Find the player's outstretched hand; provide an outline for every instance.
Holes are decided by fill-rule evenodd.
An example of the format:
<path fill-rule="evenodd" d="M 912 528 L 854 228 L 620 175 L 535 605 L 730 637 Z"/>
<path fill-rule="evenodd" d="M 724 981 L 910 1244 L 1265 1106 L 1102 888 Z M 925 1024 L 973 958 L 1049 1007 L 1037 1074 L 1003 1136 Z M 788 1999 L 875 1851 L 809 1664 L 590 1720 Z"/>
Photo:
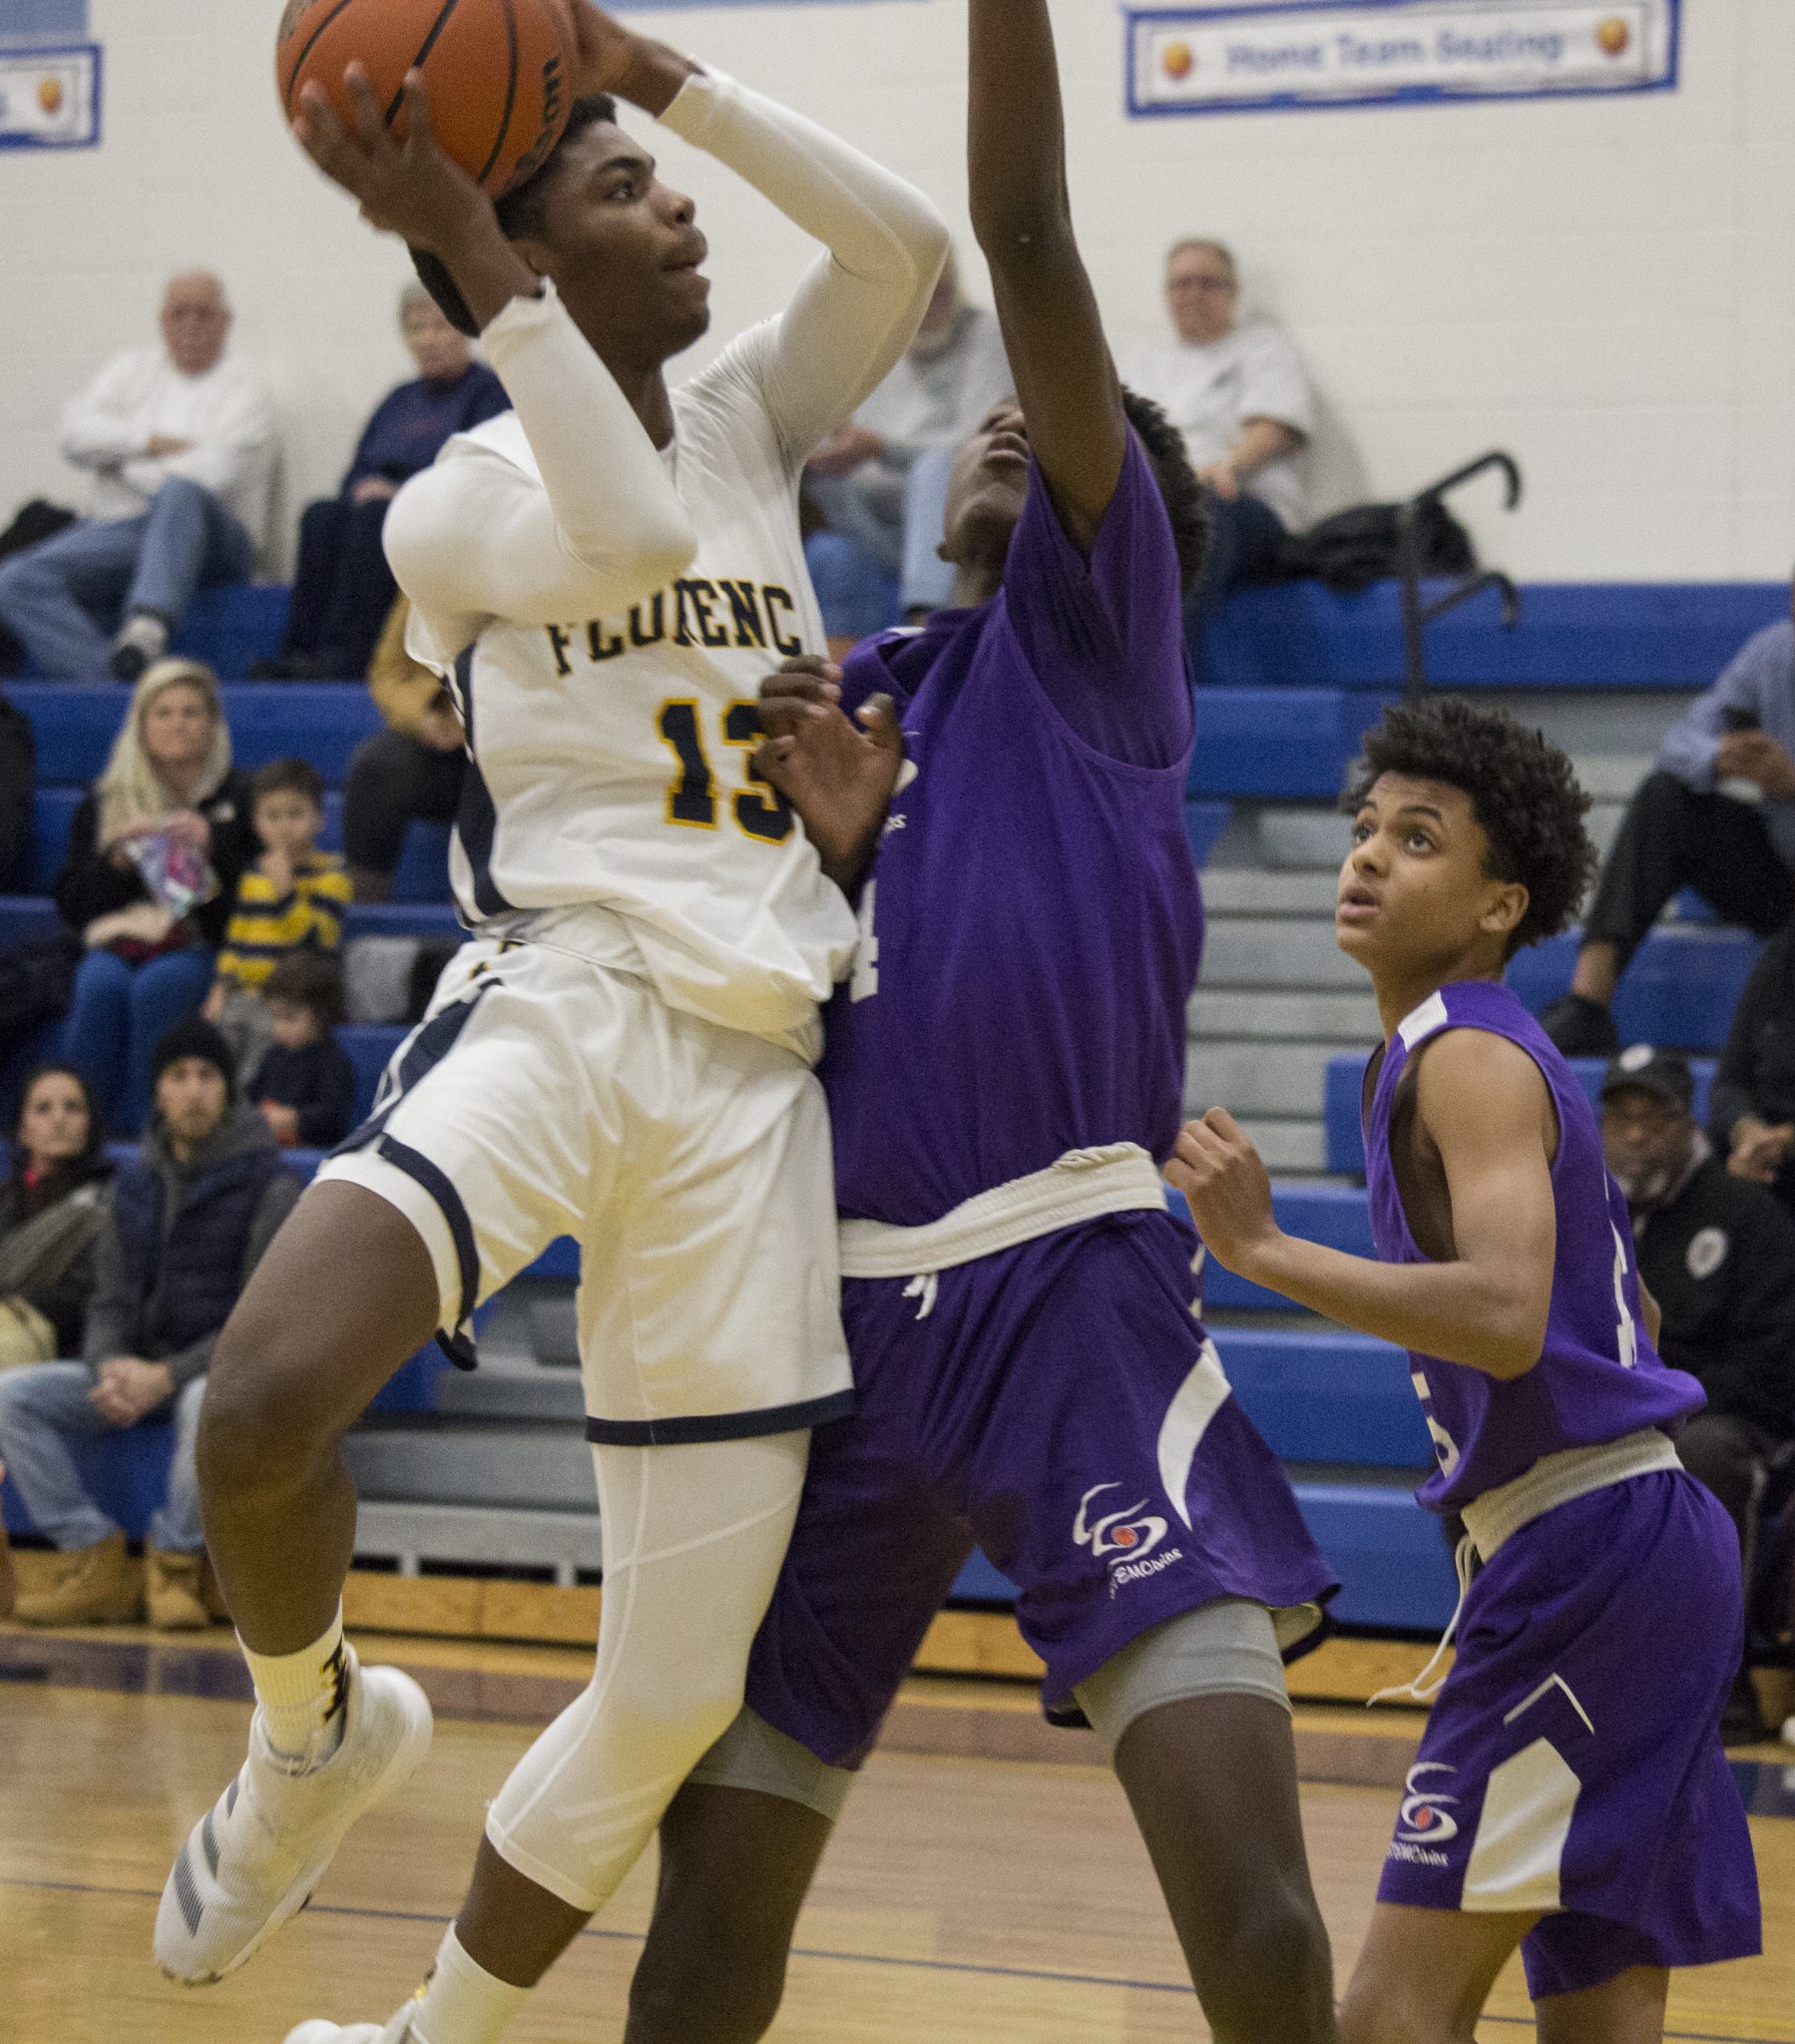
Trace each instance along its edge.
<path fill-rule="evenodd" d="M 491 216 L 491 203 L 474 181 L 440 149 L 436 139 L 427 90 L 420 72 L 408 73 L 403 89 L 404 138 L 390 131 L 364 66 L 352 62 L 343 79 L 353 115 L 346 126 L 323 88 L 313 79 L 301 88 L 299 109 L 293 121 L 293 134 L 320 169 L 358 202 L 364 219 L 376 229 L 397 234 L 412 246 L 444 256 L 464 240 L 471 225 Z"/>
<path fill-rule="evenodd" d="M 1185 1124 L 1165 1173 L 1167 1181 L 1185 1197 L 1205 1249 L 1229 1270 L 1249 1278 L 1256 1254 L 1278 1238 L 1269 1177 L 1258 1152 L 1224 1109 L 1213 1108 L 1201 1120 Z"/>
<path fill-rule="evenodd" d="M 851 721 L 840 708 L 839 670 L 816 656 L 804 656 L 788 662 L 762 685 L 760 715 L 764 739 L 754 758 L 754 768 L 787 800 L 800 817 L 828 876 L 846 891 L 857 884 L 871 860 L 905 763 L 904 736 L 891 698 L 877 695 Z"/>

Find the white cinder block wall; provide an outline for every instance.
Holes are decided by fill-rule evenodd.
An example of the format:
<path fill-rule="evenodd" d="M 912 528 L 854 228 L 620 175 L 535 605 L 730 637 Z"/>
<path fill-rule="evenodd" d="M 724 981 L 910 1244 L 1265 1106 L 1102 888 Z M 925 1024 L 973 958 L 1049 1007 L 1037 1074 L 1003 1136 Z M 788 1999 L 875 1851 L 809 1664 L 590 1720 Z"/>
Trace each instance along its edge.
<path fill-rule="evenodd" d="M 1493 485 L 1468 508 L 1490 557 L 1534 579 L 1780 577 L 1795 557 L 1795 0 L 1685 0 L 1681 85 L 1674 94 L 1396 112 L 1364 110 L 1131 122 L 1122 115 L 1122 24 L 1113 0 L 1055 0 L 1071 107 L 1073 182 L 1086 249 L 1119 341 L 1155 329 L 1161 251 L 1179 232 L 1215 232 L 1237 246 L 1252 298 L 1290 324 L 1324 396 L 1319 508 L 1406 491 L 1489 444 L 1507 445 L 1526 466 L 1530 497 L 1517 518 L 1495 512 Z M 0 508 L 77 487 L 54 450 L 59 405 L 112 351 L 147 337 L 165 273 L 204 260 L 226 275 L 239 310 L 238 343 L 264 361 L 283 402 L 288 450 L 287 509 L 333 486 L 369 406 L 405 368 L 391 312 L 405 262 L 316 180 L 281 130 L 270 79 L 276 0 L 92 0 L 94 34 L 107 46 L 106 141 L 97 153 L 0 155 Z M 636 10 L 640 22 L 846 132 L 929 190 L 963 229 L 964 0 L 872 0 L 872 4 Z M 664 162 L 696 193 L 714 249 L 716 337 L 775 308 L 804 257 L 803 242 L 713 168 L 665 137 Z"/>

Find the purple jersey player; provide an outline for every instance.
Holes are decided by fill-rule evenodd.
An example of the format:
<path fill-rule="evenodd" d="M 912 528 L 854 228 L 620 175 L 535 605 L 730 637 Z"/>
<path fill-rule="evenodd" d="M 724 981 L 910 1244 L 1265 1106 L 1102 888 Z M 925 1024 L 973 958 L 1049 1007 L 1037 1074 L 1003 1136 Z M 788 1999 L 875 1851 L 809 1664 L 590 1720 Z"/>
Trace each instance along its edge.
<path fill-rule="evenodd" d="M 1242 2044 L 1324 2044 L 1335 2036 L 1328 1952 L 1304 1860 L 1281 1647 L 1314 1630 L 1333 1581 L 1305 1531 L 1285 1474 L 1237 1405 L 1195 1311 L 1194 1243 L 1166 1211 L 1158 1170 L 1178 1136 L 1187 1001 L 1201 952 L 1202 911 L 1181 813 L 1193 724 L 1182 642 L 1182 585 L 1201 560 L 1201 506 L 1175 430 L 1119 386 L 1066 211 L 1060 96 L 1046 0 L 971 0 L 971 195 L 1018 390 L 962 452 L 949 494 L 946 550 L 957 566 L 956 609 L 860 648 L 843 673 L 800 659 L 763 691 L 764 770 L 798 808 L 833 873 L 857 890 L 863 940 L 827 1018 L 823 1075 L 834 1125 L 846 1324 L 860 1402 L 857 1417 L 817 1431 L 793 1542 L 751 1660 L 744 1713 L 668 1811 L 657 1913 L 636 1984 L 630 2042 L 758 2036 L 776 2011 L 793 1922 L 841 1801 L 930 1623 L 976 1541 L 1017 1584 L 1021 1628 L 1047 1664 L 1046 1706 L 1097 1726 L 1134 1806 L 1214 2032 Z"/>
<path fill-rule="evenodd" d="M 1508 958 L 1570 922 L 1593 866 L 1580 793 L 1565 758 L 1507 718 L 1446 701 L 1392 712 L 1370 737 L 1338 898 L 1337 938 L 1372 974 L 1387 1037 L 1367 1076 L 1365 1131 L 1376 1263 L 1282 1236 L 1261 1162 L 1223 1111 L 1185 1129 L 1171 1172 L 1220 1262 L 1337 1319 L 1405 1346 L 1437 1453 L 1421 1502 L 1462 1514 L 1480 1569 L 1461 1599 L 1456 1666 L 1439 1691 L 1386 1858 L 1377 1911 L 1340 2019 L 1347 2044 L 1447 2044 L 1470 2037 L 1498 1972 L 1519 1944 L 1544 2044 L 1644 2044 L 1661 2036 L 1668 1970 L 1759 1950 L 1757 1885 L 1745 1815 L 1718 1735 L 1743 1636 L 1738 1543 L 1722 1507 L 1680 1467 L 1672 1438 L 1704 1396 L 1694 1379 L 1663 1364 L 1653 1345 L 1657 1309 L 1639 1283 L 1624 1198 L 1606 1171 L 1593 1110 L 1561 1055 L 1501 979 Z"/>

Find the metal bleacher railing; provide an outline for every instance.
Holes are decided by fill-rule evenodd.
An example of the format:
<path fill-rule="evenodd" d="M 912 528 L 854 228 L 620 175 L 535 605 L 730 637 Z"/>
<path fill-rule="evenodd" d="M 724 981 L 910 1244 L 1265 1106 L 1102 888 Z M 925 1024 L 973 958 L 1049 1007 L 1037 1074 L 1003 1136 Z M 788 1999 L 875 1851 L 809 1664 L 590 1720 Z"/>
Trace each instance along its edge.
<path fill-rule="evenodd" d="M 1418 702 L 1427 689 L 1425 634 L 1428 626 L 1486 589 L 1495 588 L 1501 595 L 1504 628 L 1514 630 L 1520 619 L 1520 594 L 1513 580 L 1502 570 L 1485 570 L 1468 576 L 1434 595 L 1424 595 L 1422 536 L 1426 512 L 1441 505 L 1447 495 L 1489 469 L 1499 469 L 1506 482 L 1505 509 L 1512 511 L 1519 505 L 1523 491 L 1522 475 L 1515 459 L 1503 450 L 1491 450 L 1427 487 L 1397 509 L 1398 557 L 1402 596 L 1407 701 Z"/>

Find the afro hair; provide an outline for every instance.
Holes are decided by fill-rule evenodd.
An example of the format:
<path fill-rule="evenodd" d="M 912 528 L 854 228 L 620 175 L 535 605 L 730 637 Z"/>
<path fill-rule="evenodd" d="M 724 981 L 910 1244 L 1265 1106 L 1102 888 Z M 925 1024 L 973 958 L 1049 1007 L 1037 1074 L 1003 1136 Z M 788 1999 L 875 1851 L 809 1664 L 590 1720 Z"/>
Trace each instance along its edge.
<path fill-rule="evenodd" d="M 1149 456 L 1171 526 L 1183 592 L 1188 593 L 1199 577 L 1207 559 L 1212 528 L 1201 487 L 1190 464 L 1183 437 L 1156 402 L 1124 387 L 1122 395 L 1125 415 Z"/>
<path fill-rule="evenodd" d="M 1565 754 L 1505 713 L 1479 709 L 1461 699 L 1445 697 L 1392 708 L 1364 741 L 1364 754 L 1349 781 L 1343 806 L 1356 813 L 1381 774 L 1395 773 L 1442 782 L 1467 794 L 1489 844 L 1488 868 L 1493 877 L 1527 887 L 1527 910 L 1510 939 L 1506 956 L 1559 933 L 1572 921 L 1594 874 L 1598 858 L 1583 821 L 1590 803 Z"/>

